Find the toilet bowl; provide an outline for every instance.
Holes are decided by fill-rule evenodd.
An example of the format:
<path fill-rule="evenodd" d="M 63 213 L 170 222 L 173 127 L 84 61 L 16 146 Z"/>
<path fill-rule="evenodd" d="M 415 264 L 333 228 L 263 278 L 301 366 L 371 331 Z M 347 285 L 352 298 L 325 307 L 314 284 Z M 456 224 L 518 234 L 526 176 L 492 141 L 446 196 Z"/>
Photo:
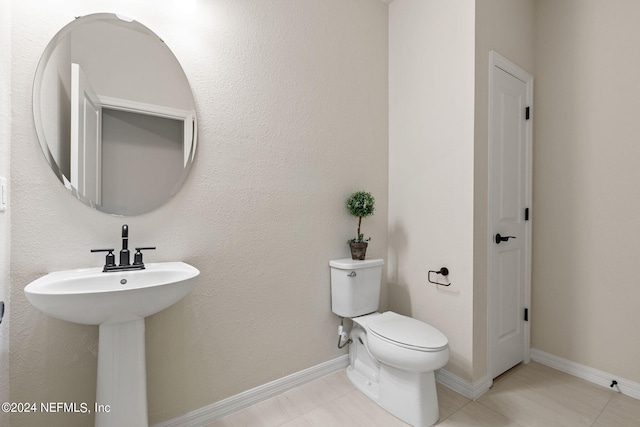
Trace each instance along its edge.
<path fill-rule="evenodd" d="M 434 371 L 441 368 L 447 363 L 449 355 L 448 340 L 442 333 L 432 326 L 418 320 L 389 311 L 382 314 L 368 315 L 361 318 L 354 318 L 353 321 L 363 326 L 367 333 L 367 341 L 369 350 L 376 359 L 381 362 L 399 369 L 420 372 Z"/>
<path fill-rule="evenodd" d="M 439 419 L 439 413 L 434 371 L 441 368 L 447 363 L 449 356 L 448 340 L 444 334 L 432 326 L 418 320 L 389 311 L 378 314 L 380 283 L 383 260 L 372 260 L 358 261 L 346 259 L 331 261 L 332 310 L 340 316 L 351 318 L 353 322 L 347 376 L 356 387 L 390 413 L 410 425 L 424 427 L 433 425 Z"/>

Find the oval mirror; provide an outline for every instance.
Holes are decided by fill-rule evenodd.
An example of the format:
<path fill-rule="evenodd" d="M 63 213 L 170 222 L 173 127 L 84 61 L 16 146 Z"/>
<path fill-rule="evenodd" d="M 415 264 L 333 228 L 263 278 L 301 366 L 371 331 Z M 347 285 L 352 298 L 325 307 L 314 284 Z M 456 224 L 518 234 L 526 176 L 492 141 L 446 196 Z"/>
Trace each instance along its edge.
<path fill-rule="evenodd" d="M 195 155 L 197 126 L 194 98 L 184 71 L 171 51 L 157 35 L 140 23 L 117 15 L 100 13 L 78 18 L 59 31 L 47 46 L 36 70 L 33 92 L 34 120 L 39 141 L 48 163 L 69 192 L 88 206 L 107 213 L 128 216 L 138 215 L 159 207 L 177 192 L 188 174 Z"/>

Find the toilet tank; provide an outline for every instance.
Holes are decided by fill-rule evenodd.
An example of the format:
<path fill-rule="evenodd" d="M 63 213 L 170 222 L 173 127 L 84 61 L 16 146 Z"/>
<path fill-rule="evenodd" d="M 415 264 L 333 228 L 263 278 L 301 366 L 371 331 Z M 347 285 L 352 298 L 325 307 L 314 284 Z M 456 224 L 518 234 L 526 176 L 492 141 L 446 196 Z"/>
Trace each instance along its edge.
<path fill-rule="evenodd" d="M 332 311 L 339 316 L 352 318 L 377 311 L 379 307 L 382 267 L 384 263 L 384 259 L 358 260 L 347 259 L 343 259 L 330 261 L 331 273 L 331 285 Z"/>

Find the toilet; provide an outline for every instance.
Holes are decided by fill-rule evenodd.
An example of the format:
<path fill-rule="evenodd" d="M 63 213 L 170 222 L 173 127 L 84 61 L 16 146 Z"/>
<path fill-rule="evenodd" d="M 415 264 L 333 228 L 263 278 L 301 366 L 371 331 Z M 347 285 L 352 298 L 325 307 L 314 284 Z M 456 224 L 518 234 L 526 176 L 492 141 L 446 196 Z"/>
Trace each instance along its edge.
<path fill-rule="evenodd" d="M 424 322 L 389 311 L 378 313 L 382 268 L 385 260 L 379 259 L 363 260 L 341 259 L 330 261 L 332 310 L 338 316 L 349 318 L 354 322 L 350 335 L 348 377 L 357 388 L 383 408 L 401 420 L 413 426 L 426 427 L 438 422 L 439 413 L 434 371 L 445 366 L 449 358 L 448 339 L 442 332 Z"/>

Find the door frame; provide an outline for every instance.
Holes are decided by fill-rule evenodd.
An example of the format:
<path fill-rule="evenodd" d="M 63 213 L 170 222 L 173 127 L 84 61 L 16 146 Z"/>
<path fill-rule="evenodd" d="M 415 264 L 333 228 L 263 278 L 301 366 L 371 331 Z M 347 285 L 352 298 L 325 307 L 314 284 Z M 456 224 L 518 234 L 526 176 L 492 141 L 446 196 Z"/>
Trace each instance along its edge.
<path fill-rule="evenodd" d="M 70 161 L 70 173 L 69 180 L 77 195 L 83 201 L 88 202 L 93 206 L 100 206 L 102 201 L 102 106 L 99 97 L 91 85 L 79 64 L 71 63 L 71 96 Z M 88 141 L 88 133 L 86 125 L 88 116 L 86 106 L 89 102 L 94 108 L 96 125 L 94 138 Z M 88 193 L 86 165 L 88 157 L 95 163 L 95 171 L 91 174 L 94 181 L 93 188 Z M 95 144 L 94 156 L 87 156 L 87 141 Z"/>
<path fill-rule="evenodd" d="M 525 83 L 526 87 L 526 103 L 531 114 L 533 107 L 533 76 L 529 73 L 492 50 L 489 52 L 488 131 L 488 185 L 487 256 L 487 374 L 493 383 L 492 361 L 493 351 L 491 344 L 494 332 L 491 328 L 491 316 L 494 309 L 492 301 L 492 296 L 495 291 L 492 277 L 493 273 L 492 269 L 494 258 L 492 249 L 494 244 L 493 239 L 494 227 L 491 208 L 491 203 L 493 192 L 491 185 L 493 175 L 492 152 L 493 148 L 494 130 L 492 126 L 492 118 L 493 89 L 495 82 L 494 72 L 497 67 Z M 532 316 L 530 304 L 531 300 L 531 270 L 532 250 L 531 239 L 532 217 L 532 135 L 533 121 L 531 115 L 525 124 L 526 163 L 524 176 L 525 182 L 525 203 L 529 210 L 529 219 L 525 225 L 525 241 L 524 248 L 526 252 L 525 261 L 525 274 L 524 295 L 525 305 L 528 309 L 528 321 L 524 322 L 524 339 L 525 343 L 524 356 L 524 363 L 530 363 L 530 325 Z"/>
<path fill-rule="evenodd" d="M 190 160 L 192 160 L 195 153 L 195 148 L 197 128 L 195 125 L 195 120 L 196 114 L 195 110 L 186 110 L 165 106 L 106 96 L 102 95 L 98 95 L 103 108 L 128 112 L 131 113 L 147 115 L 175 120 L 183 122 L 183 165 L 186 167 Z"/>

